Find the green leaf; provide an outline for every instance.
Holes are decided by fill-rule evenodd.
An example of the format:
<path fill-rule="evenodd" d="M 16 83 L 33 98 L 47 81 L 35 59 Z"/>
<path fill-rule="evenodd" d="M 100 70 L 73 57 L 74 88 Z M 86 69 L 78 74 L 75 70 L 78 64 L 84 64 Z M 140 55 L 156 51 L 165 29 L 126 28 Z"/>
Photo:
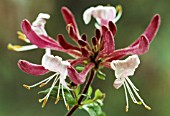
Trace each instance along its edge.
<path fill-rule="evenodd" d="M 56 85 L 51 92 L 50 94 L 50 98 L 51 97 L 55 99 L 57 97 L 58 87 Z M 44 95 L 48 94 L 48 93 L 50 89 L 49 87 L 48 89 L 38 92 L 38 94 L 46 94 Z"/>
<path fill-rule="evenodd" d="M 66 100 L 69 105 L 75 105 L 76 103 L 76 98 L 75 100 L 70 92 L 65 92 L 65 96 Z"/>
<path fill-rule="evenodd" d="M 90 116 L 105 116 L 105 114 L 102 110 L 100 105 L 97 103 L 89 103 L 91 104 L 83 105 L 81 108 L 85 110 L 89 113 Z"/>
<path fill-rule="evenodd" d="M 103 101 L 105 97 L 105 94 L 103 93 L 98 89 L 95 91 L 95 95 L 93 99 L 94 100 L 102 100 Z"/>
<path fill-rule="evenodd" d="M 89 86 L 87 94 L 91 99 L 91 95 L 93 91 L 93 90 L 91 86 Z"/>
<path fill-rule="evenodd" d="M 97 73 L 97 77 L 100 79 L 105 80 L 105 76 L 107 75 L 99 70 Z"/>
<path fill-rule="evenodd" d="M 94 98 L 92 99 L 87 99 L 81 103 L 84 104 L 81 108 L 87 111 L 90 115 L 91 116 L 105 116 L 105 113 L 102 111 L 101 106 L 103 105 L 103 101 L 105 97 L 105 94 L 103 93 L 98 89 L 95 91 Z"/>
<path fill-rule="evenodd" d="M 76 97 L 78 97 L 80 90 L 80 85 L 78 85 L 77 89 L 74 91 L 76 95 Z"/>
<path fill-rule="evenodd" d="M 76 66 L 76 70 L 79 72 L 80 72 L 85 69 L 84 68 L 83 66 Z"/>

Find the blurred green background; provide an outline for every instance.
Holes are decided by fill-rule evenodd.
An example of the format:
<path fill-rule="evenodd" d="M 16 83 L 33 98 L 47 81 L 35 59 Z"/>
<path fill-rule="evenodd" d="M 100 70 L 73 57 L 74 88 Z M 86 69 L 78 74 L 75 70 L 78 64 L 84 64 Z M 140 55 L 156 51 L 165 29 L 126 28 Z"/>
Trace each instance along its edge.
<path fill-rule="evenodd" d="M 145 29 L 154 14 L 159 13 L 162 20 L 160 29 L 155 39 L 151 45 L 148 53 L 140 56 L 141 64 L 135 74 L 131 79 L 140 90 L 140 94 L 147 104 L 153 107 L 151 111 L 146 110 L 143 106 L 134 105 L 130 99 L 130 108 L 128 113 L 125 112 L 125 97 L 123 88 L 118 90 L 114 89 L 112 85 L 115 78 L 113 70 L 107 69 L 103 71 L 107 73 L 107 80 L 103 81 L 96 78 L 93 83 L 93 89 L 100 88 L 102 92 L 106 93 L 106 98 L 104 102 L 103 110 L 105 111 L 107 116 L 170 116 L 170 73 L 169 69 L 170 63 L 170 34 L 170 10 L 169 6 L 170 2 L 169 0 L 129 0 L 0 0 L 0 76 L 0 116 L 48 116 L 63 116 L 67 111 L 62 101 L 61 101 L 56 105 L 54 105 L 54 100 L 50 99 L 45 108 L 43 110 L 40 103 L 38 103 L 38 98 L 44 97 L 36 93 L 43 89 L 35 88 L 29 91 L 22 87 L 22 84 L 33 84 L 49 75 L 37 77 L 25 74 L 18 67 L 16 62 L 20 59 L 24 59 L 36 63 L 41 63 L 41 58 L 44 52 L 43 50 L 34 50 L 26 52 L 16 52 L 7 50 L 7 44 L 10 43 L 24 45 L 25 43 L 17 39 L 16 31 L 20 30 L 20 24 L 22 20 L 26 18 L 32 23 L 40 12 L 48 13 L 51 15 L 51 19 L 47 21 L 46 30 L 51 37 L 56 38 L 56 35 L 60 33 L 67 35 L 65 28 L 65 24 L 61 15 L 60 10 L 62 6 L 66 6 L 74 13 L 81 33 L 87 33 L 89 38 L 93 36 L 94 24 L 94 18 L 89 25 L 85 25 L 82 19 L 82 14 L 85 9 L 91 6 L 96 6 L 100 4 L 105 5 L 109 4 L 112 5 L 122 5 L 123 9 L 123 16 L 117 23 L 118 31 L 115 39 L 116 43 L 116 49 L 125 47 L 132 43 Z M 73 116 L 88 116 L 88 114 L 84 111 L 76 111 Z M 53 53 L 67 58 L 69 57 L 57 52 Z"/>

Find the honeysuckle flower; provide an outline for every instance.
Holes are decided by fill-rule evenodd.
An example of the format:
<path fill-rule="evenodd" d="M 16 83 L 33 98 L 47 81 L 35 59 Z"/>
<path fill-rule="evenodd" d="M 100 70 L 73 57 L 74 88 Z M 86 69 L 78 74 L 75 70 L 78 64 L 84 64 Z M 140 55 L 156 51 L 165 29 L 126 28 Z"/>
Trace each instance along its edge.
<path fill-rule="evenodd" d="M 84 12 L 83 18 L 86 24 L 89 22 L 92 16 L 96 19 L 99 24 L 95 31 L 95 35 L 91 39 L 91 45 L 87 40 L 87 34 L 80 34 L 76 23 L 75 18 L 71 11 L 67 7 L 62 7 L 61 11 L 64 19 L 66 23 L 66 29 L 70 38 L 77 44 L 73 45 L 67 42 L 62 34 L 57 34 L 57 40 L 55 40 L 46 34 L 41 29 L 38 31 L 32 26 L 28 20 L 23 20 L 21 24 L 22 29 L 24 36 L 28 39 L 30 43 L 39 48 L 47 50 L 42 59 L 42 65 L 33 64 L 29 62 L 24 60 L 19 60 L 18 64 L 21 70 L 27 73 L 38 76 L 39 75 L 43 75 L 49 72 L 54 72 L 55 74 L 32 86 L 24 85 L 27 89 L 29 89 L 38 85 L 41 87 L 45 85 L 52 79 L 55 79 L 47 95 L 43 98 L 38 101 L 43 102 L 42 107 L 44 107 L 50 95 L 50 93 L 58 81 L 59 81 L 58 87 L 62 86 L 62 93 L 66 107 L 69 109 L 64 96 L 63 87 L 69 90 L 72 86 L 72 84 L 68 85 L 65 81 L 67 75 L 70 80 L 74 85 L 78 85 L 83 84 L 86 80 L 87 74 L 92 70 L 96 72 L 97 71 L 104 67 L 111 68 L 115 70 L 116 74 L 116 78 L 114 85 L 117 89 L 118 88 L 123 85 L 125 89 L 125 91 L 127 102 L 127 110 L 128 108 L 127 89 L 132 99 L 135 103 L 140 104 L 136 99 L 132 93 L 132 89 L 144 106 L 149 109 L 149 108 L 143 101 L 137 92 L 138 90 L 133 84 L 127 76 L 132 76 L 135 70 L 139 64 L 139 60 L 137 55 L 141 55 L 147 52 L 149 49 L 150 44 L 154 38 L 159 28 L 160 24 L 160 17 L 158 14 L 153 17 L 150 23 L 144 32 L 129 46 L 121 49 L 115 50 L 115 37 L 117 29 L 115 23 L 120 17 L 122 13 L 121 7 L 117 6 L 116 8 L 109 6 L 103 7 L 104 6 L 93 7 Z M 53 57 L 49 51 L 54 50 L 68 54 L 73 57 L 64 61 L 58 56 Z M 37 19 L 37 20 L 41 25 L 38 23 L 34 23 L 38 25 L 37 28 L 42 27 L 40 28 L 44 29 L 45 22 L 41 20 Z M 79 65 L 83 66 L 85 68 L 80 72 L 78 72 L 75 67 Z M 122 57 L 132 55 L 124 61 L 119 61 Z M 59 90 L 56 99 L 56 104 L 59 99 Z M 121 64 L 124 63 L 124 65 L 118 65 L 118 69 L 116 64 Z M 125 72 L 121 70 L 126 68 Z M 130 65 L 132 61 L 132 66 Z M 131 87 L 130 89 L 129 84 Z"/>
<path fill-rule="evenodd" d="M 87 24 L 90 22 L 92 16 L 93 17 L 96 19 L 96 20 L 98 24 L 95 25 L 97 29 L 100 26 L 105 25 L 107 26 L 109 21 L 113 21 L 111 22 L 116 23 L 120 18 L 122 14 L 122 9 L 120 5 L 116 6 L 116 8 L 112 6 L 104 6 L 100 5 L 96 7 L 91 7 L 84 11 L 83 15 L 83 19 L 86 25 Z"/>
<path fill-rule="evenodd" d="M 42 87 L 46 85 L 50 81 L 53 79 L 55 79 L 54 80 L 47 95 L 43 98 L 38 101 L 42 102 L 43 101 L 42 107 L 44 107 L 49 97 L 52 90 L 55 86 L 59 80 L 58 93 L 56 97 L 56 104 L 59 101 L 60 97 L 59 98 L 60 88 L 60 84 L 62 89 L 61 89 L 65 105 L 66 105 L 67 109 L 69 109 L 69 107 L 67 103 L 66 102 L 64 94 L 63 87 L 69 90 L 71 89 L 67 86 L 67 85 L 66 81 L 65 81 L 68 74 L 67 66 L 68 68 L 70 65 L 71 64 L 67 61 L 63 61 L 61 57 L 57 56 L 49 55 L 50 54 L 45 54 L 42 59 L 42 65 L 38 65 L 29 63 L 29 62 L 22 60 L 21 59 L 18 63 L 18 67 L 19 65 L 20 69 L 27 73 L 33 74 L 36 75 L 41 75 L 47 73 L 49 71 L 54 72 L 55 74 L 33 85 L 29 86 L 24 84 L 23 86 L 30 90 L 32 88 L 39 85 L 39 87 Z"/>
<path fill-rule="evenodd" d="M 47 36 L 47 33 L 45 29 L 46 19 L 49 19 L 50 17 L 50 15 L 48 14 L 43 13 L 39 13 L 38 17 L 36 19 L 32 24 L 31 26 L 32 28 L 35 32 L 36 33 L 39 35 L 43 35 Z M 16 51 L 25 51 L 34 49 L 39 48 L 35 45 L 27 45 L 23 46 L 17 45 L 13 45 L 9 43 L 8 45 L 8 49 Z M 30 40 L 25 36 L 26 35 L 21 32 L 19 31 L 17 32 L 18 36 L 19 39 L 24 41 L 25 42 L 30 44 Z"/>
<path fill-rule="evenodd" d="M 151 110 L 151 108 L 145 104 L 145 103 L 138 93 L 139 89 L 136 88 L 134 84 L 133 84 L 129 78 L 129 76 L 133 76 L 136 68 L 137 68 L 140 63 L 140 61 L 137 55 L 132 55 L 134 56 L 129 56 L 127 59 L 123 60 L 114 60 L 111 62 L 111 66 L 114 71 L 115 69 L 115 74 L 116 80 L 114 82 L 113 86 L 117 89 L 118 89 L 123 85 L 124 87 L 126 99 L 126 112 L 128 112 L 129 106 L 127 91 L 128 91 L 129 94 L 133 102 L 137 104 L 142 104 L 149 110 Z M 141 101 L 139 102 L 137 101 L 135 97 L 136 94 L 137 98 Z M 133 93 L 134 91 L 135 95 Z"/>

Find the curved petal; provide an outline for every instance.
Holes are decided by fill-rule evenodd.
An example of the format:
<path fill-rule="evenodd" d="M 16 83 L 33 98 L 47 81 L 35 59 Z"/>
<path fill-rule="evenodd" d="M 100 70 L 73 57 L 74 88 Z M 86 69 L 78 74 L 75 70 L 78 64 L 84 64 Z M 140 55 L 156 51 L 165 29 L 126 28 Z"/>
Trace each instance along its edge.
<path fill-rule="evenodd" d="M 136 54 L 139 55 L 143 54 L 147 52 L 149 48 L 149 41 L 146 36 L 142 35 L 138 41 L 135 46 L 130 46 L 126 48 L 117 50 L 112 53 L 111 55 L 107 56 L 106 61 L 110 61 L 119 59 L 128 55 L 132 55 Z"/>
<path fill-rule="evenodd" d="M 70 62 L 71 66 L 75 66 L 79 64 L 85 64 L 83 63 L 85 60 L 89 60 L 89 58 L 87 57 L 83 57 L 73 60 L 68 61 Z"/>
<path fill-rule="evenodd" d="M 117 31 L 117 27 L 116 24 L 115 24 L 111 21 L 110 20 L 108 26 L 109 24 L 109 29 L 112 33 L 114 37 L 115 36 Z"/>
<path fill-rule="evenodd" d="M 66 61 L 62 61 L 62 58 L 58 56 L 48 55 L 50 54 L 45 54 L 42 59 L 42 66 L 44 66 L 44 68 L 54 72 L 57 72 L 61 74 L 65 74 L 66 69 L 67 71 L 67 66 L 70 66 L 70 63 Z"/>
<path fill-rule="evenodd" d="M 34 64 L 24 60 L 19 60 L 18 63 L 19 68 L 24 72 L 30 74 L 38 76 L 39 75 L 43 75 L 47 73 L 49 71 L 47 70 L 41 65 Z"/>
<path fill-rule="evenodd" d="M 88 73 L 95 65 L 93 63 L 89 63 L 84 69 L 81 73 L 78 73 L 73 67 L 69 67 L 67 68 L 68 70 L 68 75 L 71 81 L 75 84 L 83 84 L 85 81 L 86 77 Z"/>
<path fill-rule="evenodd" d="M 27 20 L 23 20 L 22 23 L 22 29 L 27 38 L 29 39 L 31 43 L 39 47 L 40 48 L 48 48 L 56 50 L 63 51 L 62 47 L 58 45 L 58 43 L 54 40 L 49 37 L 42 35 L 41 36 L 37 35 L 35 31 L 32 30 L 34 29 L 32 29 L 30 24 Z"/>
<path fill-rule="evenodd" d="M 102 55 L 107 54 L 107 55 L 113 52 L 115 48 L 114 37 L 111 32 L 112 31 L 107 30 L 109 31 L 106 31 L 103 37 L 103 49 L 100 53 L 100 55 Z"/>
<path fill-rule="evenodd" d="M 160 16 L 159 14 L 156 14 L 152 19 L 149 25 L 146 29 L 143 34 L 146 35 L 146 36 L 148 39 L 150 43 L 156 35 L 160 26 L 160 19 L 161 21 Z"/>
<path fill-rule="evenodd" d="M 47 33 L 45 29 L 46 20 L 44 19 L 49 19 L 50 17 L 50 15 L 45 13 L 39 13 L 38 17 L 36 19 L 32 24 L 32 26 L 31 26 L 34 31 L 39 35 L 47 35 Z"/>
<path fill-rule="evenodd" d="M 80 51 L 81 50 L 77 47 L 70 44 L 64 40 L 64 36 L 59 34 L 57 37 L 58 39 L 59 44 L 65 49 L 71 49 Z"/>
<path fill-rule="evenodd" d="M 117 79 L 125 79 L 126 77 L 134 75 L 135 70 L 138 66 L 140 63 L 139 57 L 136 55 L 132 55 L 134 56 L 130 56 L 124 60 L 113 60 L 110 64 L 113 70 L 115 70 L 115 75 Z"/>
<path fill-rule="evenodd" d="M 123 85 L 124 81 L 125 80 L 120 79 L 116 79 L 113 84 L 113 86 L 117 89 L 118 89 Z"/>
<path fill-rule="evenodd" d="M 154 16 L 150 22 L 150 23 L 146 29 L 145 30 L 143 34 L 144 35 L 148 38 L 150 44 L 156 35 L 160 26 L 161 19 L 159 14 L 157 14 L 155 15 Z M 139 43 L 137 42 L 140 41 L 140 37 L 131 45 L 132 46 L 134 46 Z"/>
<path fill-rule="evenodd" d="M 83 19 L 85 24 L 88 24 L 91 20 L 92 13 L 95 8 L 93 7 L 92 7 L 88 8 L 88 9 L 84 11 L 83 15 Z"/>
<path fill-rule="evenodd" d="M 79 36 L 79 32 L 77 26 L 74 16 L 71 11 L 67 8 L 66 7 L 62 7 L 61 10 L 63 16 L 66 23 L 67 24 L 69 24 L 73 25 L 74 29 L 78 36 Z"/>
<path fill-rule="evenodd" d="M 98 22 L 101 26 L 103 25 L 107 25 L 108 21 L 110 21 L 114 20 L 114 19 L 116 15 L 116 11 L 115 7 L 109 6 L 102 6 L 100 5 L 96 7 L 91 7 L 85 11 L 83 15 L 83 19 L 86 25 L 87 24 L 90 22 L 91 18 L 92 15 Z"/>

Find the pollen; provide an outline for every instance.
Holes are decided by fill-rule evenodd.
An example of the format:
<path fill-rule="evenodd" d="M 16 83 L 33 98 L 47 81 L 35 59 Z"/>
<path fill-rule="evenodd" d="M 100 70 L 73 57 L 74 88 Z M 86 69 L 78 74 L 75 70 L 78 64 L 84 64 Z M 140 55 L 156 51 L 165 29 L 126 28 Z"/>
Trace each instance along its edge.
<path fill-rule="evenodd" d="M 46 83 L 42 83 L 42 84 L 38 86 L 41 87 L 42 87 L 46 85 Z"/>
<path fill-rule="evenodd" d="M 23 87 L 24 87 L 29 90 L 30 90 L 30 87 L 28 85 L 24 84 L 23 83 Z"/>
<path fill-rule="evenodd" d="M 19 39 L 26 42 L 27 43 L 29 43 L 29 41 L 23 33 L 19 31 L 17 31 L 18 36 L 18 40 Z"/>
<path fill-rule="evenodd" d="M 145 108 L 149 110 L 151 110 L 151 107 L 150 107 L 146 105 Z"/>
<path fill-rule="evenodd" d="M 22 48 L 22 46 L 17 45 L 13 45 L 9 43 L 7 47 L 10 51 L 11 50 L 18 51 L 16 50 Z"/>
<path fill-rule="evenodd" d="M 60 99 L 60 97 L 57 97 L 55 103 L 56 105 Z"/>
<path fill-rule="evenodd" d="M 137 102 L 138 105 L 142 105 L 142 102 Z"/>
<path fill-rule="evenodd" d="M 69 33 L 70 31 L 70 27 L 73 25 L 69 24 L 66 26 L 66 29 Z"/>
<path fill-rule="evenodd" d="M 125 109 L 126 112 L 128 112 L 128 106 L 126 106 Z"/>
<path fill-rule="evenodd" d="M 46 100 L 45 98 L 42 104 L 42 108 L 44 108 L 47 102 L 47 98 Z"/>
<path fill-rule="evenodd" d="M 116 8 L 117 11 L 122 12 L 122 6 L 121 5 L 117 5 Z"/>
<path fill-rule="evenodd" d="M 66 107 L 69 112 L 70 108 L 68 104 L 66 104 Z"/>

